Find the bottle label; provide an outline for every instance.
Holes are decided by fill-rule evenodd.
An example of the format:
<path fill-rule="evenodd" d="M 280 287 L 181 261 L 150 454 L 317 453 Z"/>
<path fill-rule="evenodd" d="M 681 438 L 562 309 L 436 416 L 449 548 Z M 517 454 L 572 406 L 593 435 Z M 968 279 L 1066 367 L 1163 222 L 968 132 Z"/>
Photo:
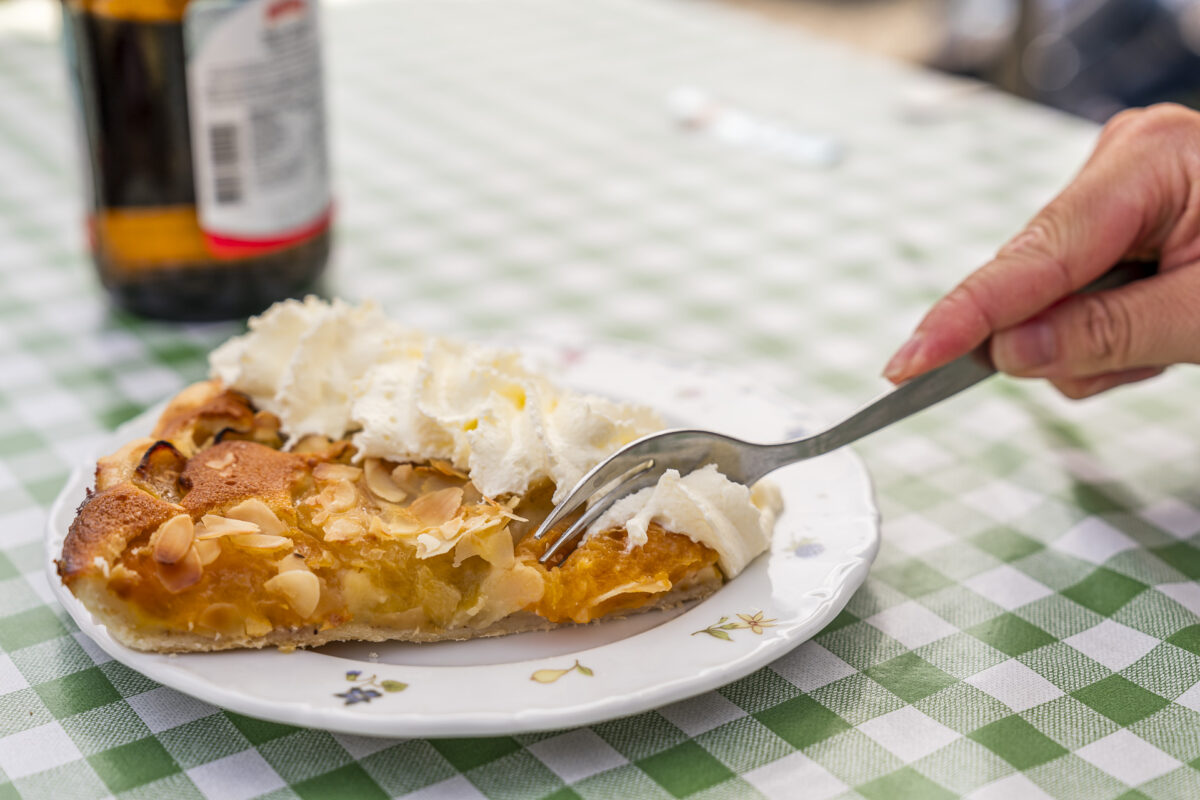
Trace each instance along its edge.
<path fill-rule="evenodd" d="M 302 242 L 328 228 L 331 214 L 319 39 L 317 0 L 192 0 L 184 15 L 184 42 L 187 61 L 188 102 L 199 222 L 211 250 L 219 256 L 233 257 L 250 255 Z"/>

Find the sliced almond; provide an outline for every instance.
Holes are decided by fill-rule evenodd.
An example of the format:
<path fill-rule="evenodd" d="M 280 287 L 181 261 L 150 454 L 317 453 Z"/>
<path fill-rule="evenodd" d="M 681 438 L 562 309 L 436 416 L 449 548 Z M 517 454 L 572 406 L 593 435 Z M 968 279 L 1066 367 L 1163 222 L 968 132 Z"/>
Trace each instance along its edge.
<path fill-rule="evenodd" d="M 228 540 L 237 546 L 250 549 L 273 550 L 292 546 L 292 540 L 283 536 L 255 533 L 232 535 Z"/>
<path fill-rule="evenodd" d="M 669 590 L 673 584 L 665 577 L 654 580 L 646 579 L 622 584 L 598 596 L 587 605 L 594 608 L 607 600 L 622 594 L 635 594 L 639 593 L 652 594 L 662 593 Z"/>
<path fill-rule="evenodd" d="M 346 511 L 357 505 L 357 495 L 353 485 L 348 481 L 338 481 L 328 485 L 314 498 L 310 502 L 324 511 L 326 515 Z"/>
<path fill-rule="evenodd" d="M 512 497 L 507 503 L 502 504 L 490 498 L 482 498 L 490 508 L 500 515 L 510 520 L 520 522 L 529 522 L 528 518 L 522 517 L 514 513 L 513 510 L 519 502 L 520 497 Z"/>
<path fill-rule="evenodd" d="M 465 510 L 461 517 L 461 526 L 464 534 L 470 534 L 479 533 L 491 529 L 507 528 L 508 519 L 487 507 L 476 506 Z"/>
<path fill-rule="evenodd" d="M 324 526 L 323 532 L 325 541 L 331 542 L 352 540 L 362 537 L 365 533 L 365 528 L 360 522 L 350 517 L 340 517 L 332 520 Z"/>
<path fill-rule="evenodd" d="M 417 498 L 413 503 L 408 506 L 408 511 L 415 516 L 425 525 L 431 527 L 442 525 L 455 517 L 461 506 L 463 491 L 460 487 L 448 487 Z"/>
<path fill-rule="evenodd" d="M 257 526 L 261 533 L 273 535 L 282 535 L 287 531 L 287 527 L 267 504 L 257 498 L 252 498 L 244 501 L 226 512 L 226 516 L 232 519 L 251 523 Z"/>
<path fill-rule="evenodd" d="M 471 626 L 486 626 L 507 615 L 538 601 L 545 589 L 544 578 L 538 569 L 517 563 L 511 570 L 494 570 L 490 572 L 479 587 L 477 603 L 471 610 Z"/>
<path fill-rule="evenodd" d="M 402 485 L 411 479 L 413 474 L 413 464 L 401 464 L 391 471 L 391 479 L 398 485 Z"/>
<path fill-rule="evenodd" d="M 301 569 L 307 569 L 304 557 L 300 554 L 296 552 L 292 552 L 281 558 L 276 564 L 277 568 L 280 573 Z"/>
<path fill-rule="evenodd" d="M 414 472 L 414 481 L 419 487 L 415 494 L 428 494 L 448 488 L 462 487 L 462 483 L 459 479 L 448 476 L 429 467 L 418 467 Z"/>
<path fill-rule="evenodd" d="M 194 545 L 200 559 L 202 566 L 207 566 L 216 560 L 221 555 L 221 546 L 219 541 L 214 538 L 209 540 L 197 540 Z"/>
<path fill-rule="evenodd" d="M 457 542 L 454 553 L 454 566 L 459 566 L 461 562 L 472 556 L 478 556 L 487 562 L 502 569 L 509 569 L 515 562 L 514 550 L 511 536 L 506 529 L 499 529 L 475 531 L 461 537 Z"/>
<path fill-rule="evenodd" d="M 464 479 L 468 479 L 468 474 L 453 466 L 450 462 L 443 460 L 431 460 L 430 465 L 434 470 L 450 477 L 454 477 Z"/>
<path fill-rule="evenodd" d="M 205 466 L 211 469 L 219 471 L 223 470 L 233 464 L 235 460 L 235 453 L 232 451 L 227 451 L 222 457 L 211 459 L 205 462 Z"/>
<path fill-rule="evenodd" d="M 196 532 L 196 539 L 201 540 L 208 540 L 231 535 L 255 533 L 259 532 L 259 527 L 254 523 L 211 514 L 206 514 L 202 517 L 200 526 Z"/>
<path fill-rule="evenodd" d="M 194 538 L 194 526 L 191 517 L 187 514 L 179 514 L 162 523 L 151 537 L 151 543 L 154 560 L 162 564 L 174 564 L 184 557 L 192 546 Z"/>
<path fill-rule="evenodd" d="M 391 471 L 387 469 L 384 463 L 380 459 L 368 458 L 364 465 L 367 485 L 372 494 L 381 499 L 393 503 L 402 502 L 407 496 L 407 492 L 400 488 L 392 478 Z"/>
<path fill-rule="evenodd" d="M 317 465 L 313 471 L 314 478 L 321 481 L 338 481 L 343 480 L 353 482 L 362 476 L 363 470 L 357 467 L 343 464 L 326 462 Z"/>
<path fill-rule="evenodd" d="M 176 594 L 198 583 L 203 574 L 203 568 L 199 555 L 194 547 L 190 547 L 183 557 L 176 562 L 170 564 L 160 563 L 156 564 L 159 580 L 169 593 Z"/>
<path fill-rule="evenodd" d="M 297 453 L 312 453 L 319 452 L 328 448 L 332 443 L 331 439 L 319 434 L 307 434 L 299 439 L 291 449 Z"/>
<path fill-rule="evenodd" d="M 435 534 L 431 533 L 421 533 L 416 538 L 416 554 L 419 559 L 426 559 L 449 552 L 456 544 L 454 540 L 444 540 Z"/>
<path fill-rule="evenodd" d="M 267 590 L 281 594 L 296 613 L 303 618 L 309 618 L 317 607 L 320 597 L 320 581 L 314 573 L 306 570 L 292 570 L 278 575 L 265 582 L 264 586 Z"/>
<path fill-rule="evenodd" d="M 407 509 L 398 506 L 392 505 L 385 509 L 384 513 L 381 517 L 377 518 L 380 526 L 390 536 L 403 536 L 415 533 L 422 529 L 422 525 L 415 515 L 411 514 Z"/>

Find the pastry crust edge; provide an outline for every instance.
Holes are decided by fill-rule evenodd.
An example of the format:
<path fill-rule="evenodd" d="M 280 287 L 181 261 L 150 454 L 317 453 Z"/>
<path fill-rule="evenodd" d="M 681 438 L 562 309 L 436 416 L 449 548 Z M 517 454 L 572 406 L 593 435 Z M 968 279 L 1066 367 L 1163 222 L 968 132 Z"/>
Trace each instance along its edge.
<path fill-rule="evenodd" d="M 417 643 L 448 641 L 460 641 L 519 633 L 577 627 L 577 623 L 558 623 L 547 620 L 528 611 L 518 611 L 482 628 L 463 626 L 439 631 L 417 628 L 389 628 L 353 621 L 323 630 L 304 633 L 295 629 L 277 629 L 264 636 L 222 637 L 218 639 L 180 631 L 154 631 L 130 624 L 120 609 L 121 601 L 115 601 L 102 576 L 90 575 L 76 580 L 72 588 L 77 600 L 82 603 L 95 622 L 104 626 L 115 641 L 134 650 L 161 653 L 193 653 L 273 647 L 290 648 L 311 648 L 337 642 L 386 642 L 391 641 Z M 640 607 L 608 614 L 586 624 L 602 625 L 615 619 L 661 610 L 667 610 L 710 596 L 725 582 L 716 566 L 710 566 Z"/>

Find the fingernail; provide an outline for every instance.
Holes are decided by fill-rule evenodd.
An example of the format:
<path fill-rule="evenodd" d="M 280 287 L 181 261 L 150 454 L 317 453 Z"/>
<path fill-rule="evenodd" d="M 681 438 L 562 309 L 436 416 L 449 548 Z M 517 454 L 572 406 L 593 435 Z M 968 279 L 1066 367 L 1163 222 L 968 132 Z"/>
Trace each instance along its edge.
<path fill-rule="evenodd" d="M 884 368 L 883 375 L 890 380 L 896 380 L 908 374 L 923 344 L 923 337 L 919 334 L 914 334 L 893 356 Z"/>
<path fill-rule="evenodd" d="M 997 366 L 1004 371 L 1019 372 L 1032 370 L 1052 363 L 1056 354 L 1056 344 L 1054 331 L 1051 325 L 1043 320 L 1035 320 L 1017 327 L 999 336 L 999 347 L 996 356 Z"/>

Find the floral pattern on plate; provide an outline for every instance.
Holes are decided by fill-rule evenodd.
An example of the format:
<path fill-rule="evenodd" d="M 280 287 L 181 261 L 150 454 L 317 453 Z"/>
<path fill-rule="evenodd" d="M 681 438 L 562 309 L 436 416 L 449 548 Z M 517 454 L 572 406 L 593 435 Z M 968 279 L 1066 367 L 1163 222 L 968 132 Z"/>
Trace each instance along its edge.
<path fill-rule="evenodd" d="M 729 616 L 723 616 L 715 623 L 703 629 L 695 631 L 691 635 L 707 634 L 715 638 L 727 641 L 733 641 L 729 631 L 745 629 L 762 636 L 764 629 L 774 627 L 777 619 L 764 619 L 765 614 L 761 610 L 751 614 L 736 613 L 737 620 L 730 621 Z"/>
<path fill-rule="evenodd" d="M 362 670 L 346 670 L 345 679 L 354 684 L 346 692 L 334 693 L 336 697 L 342 698 L 347 706 L 359 703 L 368 703 L 383 696 L 383 692 L 392 693 L 401 692 L 408 688 L 408 684 L 390 679 L 379 680 L 375 674 L 367 678 L 362 678 Z"/>

